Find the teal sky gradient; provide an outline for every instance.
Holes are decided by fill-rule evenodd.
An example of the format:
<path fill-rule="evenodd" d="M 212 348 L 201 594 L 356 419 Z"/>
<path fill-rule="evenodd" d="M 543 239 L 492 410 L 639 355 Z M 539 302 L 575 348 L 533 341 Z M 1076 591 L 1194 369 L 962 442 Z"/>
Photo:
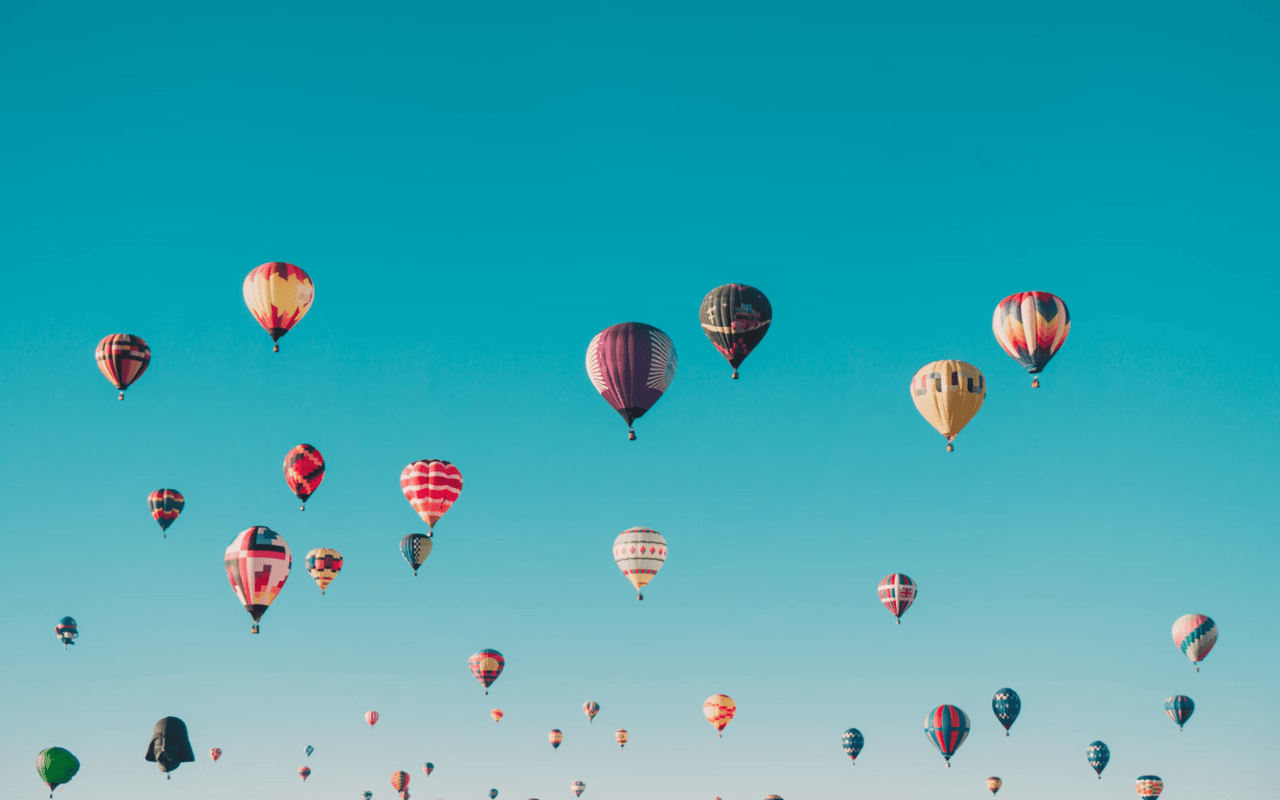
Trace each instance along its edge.
<path fill-rule="evenodd" d="M 83 764 L 58 800 L 393 798 L 389 774 L 408 769 L 417 800 L 564 798 L 579 779 L 589 800 L 885 797 L 981 798 L 988 774 L 1004 778 L 999 800 L 1132 797 L 1135 776 L 1162 775 L 1168 799 L 1263 795 L 1276 761 L 1277 390 L 1275 332 L 1280 204 L 1280 7 L 1270 3 L 818 2 L 368 2 L 72 3 L 0 4 L 1 326 L 10 358 L 0 402 L 0 520 L 7 566 L 0 601 L 0 800 L 45 797 L 32 763 L 43 747 L 66 746 Z M 674 338 L 681 366 L 669 392 L 637 425 L 637 443 L 585 377 L 584 349 L 599 329 L 628 319 L 654 324 Z M 1037 390 L 991 336 L 990 312 L 1004 295 L 1049 290 L 1070 304 L 1074 329 Z M 294 551 L 294 572 L 255 637 L 226 580 L 221 554 L 236 532 L 259 523 L 282 533 Z M 921 365 L 943 357 L 972 361 L 987 376 L 988 401 L 951 453 L 911 404 L 907 382 Z M 698 326 L 697 304 L 709 289 L 736 280 L 767 292 L 776 322 L 737 382 Z M 417 580 L 396 550 L 401 535 L 425 530 L 397 486 L 403 465 L 428 456 L 456 462 L 466 484 Z M 316 305 L 274 354 L 239 294 L 245 273 L 269 259 L 296 262 L 316 280 Z M 614 535 L 637 524 L 663 532 L 672 555 L 640 604 L 610 558 Z M 123 404 L 93 364 L 93 345 L 113 331 L 144 336 L 155 355 Z M 143 757 L 154 721 L 182 716 L 199 757 L 166 780 Z M 304 514 L 283 482 L 280 462 L 299 441 L 321 449 L 329 472 Z M 944 702 L 968 711 L 974 730 L 948 768 L 920 731 L 926 712 Z M 1212 615 L 1222 635 L 1199 675 L 1172 644 L 1169 626 L 1186 612 Z M 877 580 L 896 570 L 915 578 L 922 594 L 898 627 L 876 598 Z M 314 546 L 340 549 L 347 566 L 323 598 L 300 563 Z M 160 486 L 184 492 L 188 507 L 163 541 L 144 500 Z M 466 657 L 485 646 L 504 652 L 508 668 L 485 698 Z M 740 712 L 720 740 L 701 716 L 701 701 L 719 691 L 735 697 Z M 1024 711 L 1007 739 L 989 704 L 1004 685 L 1020 693 Z M 1184 733 L 1163 714 L 1163 699 L 1181 692 L 1197 702 Z M 81 641 L 64 653 L 52 628 L 67 613 L 80 621 Z M 1114 755 L 1100 783 L 1084 759 L 1094 738 Z M 867 745 L 851 769 L 839 738 L 852 725 Z M 587 699 L 603 707 L 591 726 L 579 709 Z"/>

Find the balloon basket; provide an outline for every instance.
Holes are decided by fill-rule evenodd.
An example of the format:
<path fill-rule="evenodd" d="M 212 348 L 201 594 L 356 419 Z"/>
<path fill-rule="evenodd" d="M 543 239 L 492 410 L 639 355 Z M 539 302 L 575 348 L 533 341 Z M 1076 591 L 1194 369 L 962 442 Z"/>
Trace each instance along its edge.
<path fill-rule="evenodd" d="M 280 350 L 278 343 L 273 346 L 273 352 L 278 353 Z"/>

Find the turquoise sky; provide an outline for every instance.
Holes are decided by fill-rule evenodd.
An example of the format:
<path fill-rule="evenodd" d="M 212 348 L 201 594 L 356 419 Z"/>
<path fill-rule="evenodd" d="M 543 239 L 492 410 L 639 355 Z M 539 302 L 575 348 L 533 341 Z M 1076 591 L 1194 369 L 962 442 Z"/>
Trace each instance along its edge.
<path fill-rule="evenodd" d="M 985 796 L 984 777 L 1002 776 L 1001 800 L 1132 797 L 1135 776 L 1162 775 L 1168 799 L 1261 796 L 1275 762 L 1277 521 L 1275 306 L 1280 206 L 1280 7 L 1266 2 L 684 2 L 89 2 L 0 4 L 1 326 L 10 358 L 0 402 L 0 504 L 6 567 L 0 598 L 0 800 L 44 797 L 32 761 L 43 747 L 66 746 L 83 764 L 58 800 L 393 798 L 389 774 L 408 769 L 417 800 L 562 798 L 582 779 L 588 800 Z M 654 324 L 674 338 L 680 366 L 672 387 L 627 442 L 625 425 L 591 388 L 582 361 L 594 333 L 628 319 Z M 996 301 L 1029 288 L 1056 292 L 1071 306 L 1073 332 L 1036 390 L 989 330 Z M 296 555 L 293 574 L 255 637 L 224 576 L 221 554 L 236 533 L 258 523 L 282 533 Z M 989 398 L 950 453 L 910 403 L 908 381 L 922 364 L 959 357 L 985 372 Z M 705 292 L 733 280 L 763 289 L 776 321 L 736 382 L 697 324 Z M 428 456 L 457 463 L 466 484 L 417 580 L 396 549 L 401 535 L 424 529 L 397 486 L 403 465 Z M 316 305 L 275 354 L 240 299 L 244 274 L 269 259 L 298 263 L 316 280 Z M 641 604 L 610 558 L 613 537 L 638 524 L 662 531 L 672 554 Z M 121 404 L 92 361 L 95 342 L 113 331 L 142 335 L 154 350 L 150 369 Z M 142 758 L 155 720 L 183 717 L 199 757 L 166 780 Z M 322 450 L 329 472 L 304 515 L 284 483 L 280 462 L 299 441 Z M 944 702 L 968 711 L 974 730 L 947 768 L 920 730 L 927 711 Z M 1169 626 L 1186 612 L 1212 615 L 1222 635 L 1199 675 L 1173 645 Z M 878 579 L 898 570 L 919 582 L 920 598 L 897 627 L 875 596 Z M 299 563 L 314 546 L 340 549 L 347 565 L 323 598 Z M 144 500 L 160 486 L 184 492 L 188 507 L 163 540 Z M 481 647 L 503 651 L 508 667 L 486 698 L 465 663 Z M 721 740 L 701 716 L 702 700 L 724 691 L 740 708 Z M 989 706 L 1004 685 L 1020 693 L 1024 712 L 1006 739 Z M 1197 702 L 1184 733 L 1163 714 L 1163 699 L 1181 692 Z M 80 621 L 81 640 L 64 653 L 52 628 L 63 614 Z M 840 733 L 853 725 L 867 738 L 856 768 L 840 750 Z M 1094 738 L 1113 751 L 1101 783 L 1084 760 Z M 590 726 L 579 708 L 589 699 L 603 707 Z"/>

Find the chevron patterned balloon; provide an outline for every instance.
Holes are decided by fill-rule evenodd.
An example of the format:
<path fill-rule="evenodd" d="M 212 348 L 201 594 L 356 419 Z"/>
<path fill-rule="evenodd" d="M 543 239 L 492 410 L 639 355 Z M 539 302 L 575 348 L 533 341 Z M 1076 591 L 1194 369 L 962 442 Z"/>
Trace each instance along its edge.
<path fill-rule="evenodd" d="M 1196 671 L 1199 672 L 1199 664 L 1209 653 L 1217 642 L 1218 630 L 1213 620 L 1207 616 L 1199 614 L 1189 614 L 1176 619 L 1172 629 L 1172 634 L 1175 645 L 1196 665 Z"/>

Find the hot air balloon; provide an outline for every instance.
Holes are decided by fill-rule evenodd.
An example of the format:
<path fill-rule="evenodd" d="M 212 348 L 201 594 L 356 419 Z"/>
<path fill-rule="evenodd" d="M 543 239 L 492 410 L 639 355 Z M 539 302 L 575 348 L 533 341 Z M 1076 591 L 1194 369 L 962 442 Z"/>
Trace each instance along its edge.
<path fill-rule="evenodd" d="M 430 762 L 426 762 L 423 766 L 424 773 L 428 776 L 434 771 L 434 765 Z"/>
<path fill-rule="evenodd" d="M 722 694 L 717 694 L 707 698 L 703 705 L 703 711 L 705 718 L 719 731 L 718 736 L 722 736 L 722 731 L 732 719 L 736 713 L 736 705 L 730 696 Z"/>
<path fill-rule="evenodd" d="M 849 757 L 852 763 L 856 765 L 856 759 L 862 750 L 864 745 L 864 738 L 862 733 L 856 728 L 850 728 L 843 733 L 841 738 L 843 750 Z"/>
<path fill-rule="evenodd" d="M 497 797 L 499 793 L 497 789 L 491 789 L 489 792 L 489 796 L 491 800 Z"/>
<path fill-rule="evenodd" d="M 986 786 L 994 796 L 1002 786 L 1002 780 L 998 777 L 990 777 L 986 779 Z"/>
<path fill-rule="evenodd" d="M 39 777 L 50 789 L 50 797 L 53 798 L 53 790 L 59 786 L 68 783 L 79 770 L 80 764 L 77 758 L 66 749 L 59 747 L 50 747 L 37 754 L 36 767 Z"/>
<path fill-rule="evenodd" d="M 68 616 L 64 616 L 55 627 L 55 633 L 58 639 L 62 641 L 65 650 L 68 645 L 74 645 L 78 634 L 77 624 L 73 617 Z"/>
<path fill-rule="evenodd" d="M 552 729 L 549 733 L 549 741 L 553 748 L 553 750 L 558 750 L 558 748 L 562 742 L 563 738 L 562 732 L 558 729 Z"/>
<path fill-rule="evenodd" d="M 364 718 L 368 725 L 372 727 L 379 719 L 379 714 L 375 711 L 367 711 L 364 716 Z"/>
<path fill-rule="evenodd" d="M 969 719 L 963 711 L 954 705 L 943 705 L 934 709 L 926 718 L 924 724 L 925 733 L 929 739 L 938 749 L 949 767 L 949 760 L 966 738 L 970 729 Z"/>
<path fill-rule="evenodd" d="M 1167 698 L 1164 707 L 1169 718 L 1179 725 L 1179 729 L 1182 730 L 1184 724 L 1192 715 L 1195 709 L 1195 705 L 1192 699 L 1183 695 L 1178 695 Z"/>
<path fill-rule="evenodd" d="M 593 721 L 595 715 L 599 713 L 600 707 L 599 703 L 594 701 L 589 701 L 584 703 L 583 708 L 583 713 L 588 716 L 589 722 Z"/>
<path fill-rule="evenodd" d="M 1002 688 L 994 695 L 992 703 L 993 711 L 1000 723 L 1005 727 L 1007 737 L 1009 729 L 1019 715 L 1021 707 L 1020 699 L 1016 692 L 1009 688 Z"/>
<path fill-rule="evenodd" d="M 100 371 L 119 391 L 119 400 L 123 400 L 125 390 L 137 380 L 148 368 L 151 355 L 149 347 L 141 337 L 129 334 L 112 334 L 105 337 L 97 345 L 95 355 Z"/>
<path fill-rule="evenodd" d="M 985 380 L 981 372 L 975 367 L 962 361 L 942 360 L 925 365 L 913 376 L 910 389 L 913 400 L 920 414 L 948 440 L 947 451 L 953 451 L 953 440 L 978 412 L 985 398 Z"/>
<path fill-rule="evenodd" d="M 637 590 L 638 600 L 644 600 L 640 590 L 651 581 L 662 567 L 667 554 L 667 545 L 663 536 L 656 531 L 646 528 L 638 527 L 626 530 L 616 537 L 613 547 L 615 561 L 624 574 Z"/>
<path fill-rule="evenodd" d="M 488 689 L 501 674 L 505 666 L 505 660 L 500 652 L 487 648 L 479 651 L 469 658 L 469 666 L 473 675 L 485 688 L 485 694 L 487 695 Z"/>
<path fill-rule="evenodd" d="M 615 734 L 615 739 L 622 749 L 629 740 L 628 732 L 624 729 L 618 729 Z"/>
<path fill-rule="evenodd" d="M 311 769 L 307 766 L 303 766 L 298 769 L 298 774 L 304 783 L 311 773 Z"/>
<path fill-rule="evenodd" d="M 186 504 L 183 495 L 175 490 L 169 489 L 159 489 L 149 494 L 148 499 L 148 505 L 152 515 L 162 529 L 162 538 L 167 538 L 166 530 L 178 517 Z"/>
<path fill-rule="evenodd" d="M 413 508 L 430 528 L 428 536 L 432 535 L 434 526 L 458 499 L 463 485 L 463 480 L 459 470 L 450 462 L 434 459 L 425 459 L 413 462 L 402 470 L 400 481 L 402 492 Z"/>
<path fill-rule="evenodd" d="M 1016 360 L 1032 375 L 1037 375 L 1049 362 L 1067 338 L 1070 328 L 1070 315 L 1064 302 L 1056 296 L 1047 292 L 1032 291 L 1013 294 L 1000 301 L 994 312 L 992 326 L 996 339 L 1007 354 Z M 1039 388 L 1038 378 L 1033 378 L 1032 388 Z"/>
<path fill-rule="evenodd" d="M 896 624 L 900 624 L 900 618 L 916 599 L 918 589 L 916 583 L 905 574 L 893 573 L 882 579 L 878 586 L 878 591 L 881 602 L 896 617 Z"/>
<path fill-rule="evenodd" d="M 362 800 L 372 800 L 373 794 L 371 791 L 366 791 L 361 794 Z"/>
<path fill-rule="evenodd" d="M 1136 779 L 1135 784 L 1136 791 L 1143 800 L 1153 800 L 1159 796 L 1163 790 L 1163 782 L 1158 776 L 1152 775 L 1144 775 Z"/>
<path fill-rule="evenodd" d="M 310 757 L 314 751 L 314 748 L 308 744 L 305 749 L 305 756 Z"/>
<path fill-rule="evenodd" d="M 496 708 L 491 710 L 490 715 L 493 720 L 497 723 L 503 718 L 504 714 L 502 710 Z"/>
<path fill-rule="evenodd" d="M 259 633 L 259 622 L 286 582 L 291 566 L 291 552 L 283 537 L 264 526 L 255 526 L 243 531 L 235 537 L 225 552 L 225 564 L 230 583 L 238 598 L 253 619 L 252 634 Z"/>
<path fill-rule="evenodd" d="M 320 452 L 312 445 L 303 443 L 296 446 L 287 453 L 283 466 L 283 471 L 288 487 L 302 503 L 300 510 L 305 511 L 305 503 L 316 490 L 323 480 L 325 471 L 325 462 Z"/>
<path fill-rule="evenodd" d="M 571 789 L 576 796 L 580 797 L 585 789 L 585 784 L 581 781 L 576 781 L 571 785 Z"/>
<path fill-rule="evenodd" d="M 243 295 L 246 304 L 256 320 L 271 336 L 275 344 L 272 351 L 279 352 L 278 340 L 283 336 L 307 313 L 313 302 L 315 290 L 312 280 L 301 268 L 285 262 L 270 262 L 256 267 L 246 276 L 243 286 Z"/>
<path fill-rule="evenodd" d="M 1172 629 L 1174 643 L 1196 666 L 1196 671 L 1199 672 L 1199 663 L 1207 656 L 1214 646 L 1218 637 L 1218 628 L 1211 618 L 1200 614 L 1189 614 L 1176 619 Z"/>
<path fill-rule="evenodd" d="M 390 779 L 392 787 L 398 792 L 406 792 L 410 781 L 410 774 L 404 771 L 398 771 L 393 773 Z"/>
<path fill-rule="evenodd" d="M 728 284 L 714 289 L 705 296 L 700 307 L 699 317 L 703 329 L 709 340 L 728 361 L 733 369 L 733 379 L 738 379 L 738 368 L 745 359 L 760 343 L 768 331 L 772 316 L 770 303 L 762 291 L 743 284 Z"/>
<path fill-rule="evenodd" d="M 211 759 L 215 762 L 221 757 L 222 753 L 222 749 L 214 747 L 216 748 L 211 748 L 209 752 Z"/>
<path fill-rule="evenodd" d="M 413 569 L 415 578 L 418 569 L 430 554 L 433 546 L 432 537 L 415 533 L 404 536 L 400 543 L 401 554 Z"/>
<path fill-rule="evenodd" d="M 306 569 L 324 594 L 327 587 L 340 571 L 343 565 L 343 558 L 338 551 L 328 548 L 317 548 L 308 552 L 305 559 Z"/>
<path fill-rule="evenodd" d="M 604 399 L 623 417 L 629 428 L 629 439 L 636 440 L 633 422 L 645 414 L 667 390 L 676 372 L 677 356 L 672 340 L 655 327 L 641 323 L 629 322 L 611 326 L 594 337 L 587 350 L 586 367 L 591 382 Z"/>
<path fill-rule="evenodd" d="M 174 717 L 165 717 L 155 722 L 151 739 L 145 757 L 145 761 L 157 763 L 158 769 L 165 774 L 167 779 L 171 778 L 170 773 L 178 768 L 181 763 L 194 762 L 195 758 L 190 742 L 186 725 L 181 719 Z"/>
<path fill-rule="evenodd" d="M 1109 762 L 1110 756 L 1109 750 L 1106 744 L 1100 741 L 1094 741 L 1087 748 L 1086 753 L 1088 761 L 1091 767 L 1094 768 L 1100 780 L 1101 774 Z"/>

